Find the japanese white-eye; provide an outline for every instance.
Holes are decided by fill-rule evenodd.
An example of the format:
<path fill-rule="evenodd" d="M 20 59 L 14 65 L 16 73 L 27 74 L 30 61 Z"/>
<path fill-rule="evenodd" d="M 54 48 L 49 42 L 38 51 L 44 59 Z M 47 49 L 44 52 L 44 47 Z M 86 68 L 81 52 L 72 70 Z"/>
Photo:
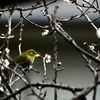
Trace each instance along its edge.
<path fill-rule="evenodd" d="M 32 65 L 34 61 L 37 54 L 40 54 L 38 53 L 34 50 L 32 49 L 30 49 L 24 52 L 20 55 L 15 58 L 9 65 L 10 68 L 13 69 L 15 68 L 18 63 L 18 66 L 21 66 L 23 68 L 29 67 L 29 65 Z M 8 75 L 6 75 L 8 82 L 9 80 L 11 75 L 11 71 L 7 69 L 6 71 L 5 69 L 5 73 Z"/>
<path fill-rule="evenodd" d="M 16 57 L 10 65 L 11 68 L 14 68 L 15 64 L 21 65 L 23 68 L 27 67 L 32 64 L 33 64 L 34 60 L 35 60 L 36 54 L 38 54 L 35 50 L 31 49 L 29 50 L 28 50 L 24 52 L 20 55 Z"/>

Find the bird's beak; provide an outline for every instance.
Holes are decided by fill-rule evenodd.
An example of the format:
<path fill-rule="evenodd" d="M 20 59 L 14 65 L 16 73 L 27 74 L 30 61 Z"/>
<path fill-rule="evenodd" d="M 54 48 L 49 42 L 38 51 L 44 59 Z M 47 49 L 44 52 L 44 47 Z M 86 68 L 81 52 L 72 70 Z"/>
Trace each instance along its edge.
<path fill-rule="evenodd" d="M 36 56 L 34 57 L 41 57 L 41 54 L 38 52 L 36 52 Z"/>

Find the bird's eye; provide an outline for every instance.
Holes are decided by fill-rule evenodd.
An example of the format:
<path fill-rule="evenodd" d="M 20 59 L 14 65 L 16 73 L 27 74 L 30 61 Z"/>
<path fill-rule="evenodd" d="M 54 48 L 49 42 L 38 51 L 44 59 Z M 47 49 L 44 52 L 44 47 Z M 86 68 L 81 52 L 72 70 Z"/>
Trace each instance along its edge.
<path fill-rule="evenodd" d="M 30 52 L 31 55 L 35 53 L 31 52 Z"/>

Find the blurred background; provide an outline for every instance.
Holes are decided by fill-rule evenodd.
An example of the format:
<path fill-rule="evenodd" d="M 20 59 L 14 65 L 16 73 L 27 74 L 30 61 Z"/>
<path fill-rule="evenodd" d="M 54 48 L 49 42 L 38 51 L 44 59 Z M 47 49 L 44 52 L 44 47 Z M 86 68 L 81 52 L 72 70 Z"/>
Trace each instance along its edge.
<path fill-rule="evenodd" d="M 58 73 L 57 82 L 58 84 L 62 83 L 63 84 L 72 86 L 77 87 L 84 87 L 91 85 L 94 81 L 94 77 L 90 70 L 85 66 L 86 64 L 80 53 L 75 49 L 67 42 L 61 37 L 57 34 L 58 44 L 58 61 L 60 61 L 62 63 L 61 68 L 64 67 L 64 70 L 59 72 Z M 32 25 L 25 21 L 24 20 L 24 25 L 26 25 L 22 28 L 24 29 L 22 37 L 22 48 L 21 46 L 22 52 L 23 52 L 31 48 L 32 48 L 41 53 L 43 57 L 45 54 L 49 54 L 52 56 L 52 60 L 51 63 L 47 64 L 47 77 L 51 77 L 54 76 L 53 63 L 54 65 L 53 58 L 54 40 L 52 35 L 47 37 L 44 37 L 43 38 L 41 29 L 37 28 L 37 27 Z M 87 51 L 89 51 L 91 53 L 87 48 L 87 47 L 83 45 L 84 42 L 88 42 L 89 44 L 93 43 L 98 44 L 100 40 L 96 38 L 96 33 L 94 29 L 87 21 L 83 16 L 82 18 L 70 21 L 66 23 L 67 22 L 63 22 L 62 25 L 62 26 L 67 33 L 75 40 L 78 45 Z M 68 18 L 72 16 L 72 15 L 76 15 L 81 14 L 74 4 L 68 3 L 70 4 L 66 4 L 63 0 L 58 0 L 57 2 L 49 6 L 49 14 L 53 14 L 53 11 L 55 6 L 59 6 L 58 12 L 57 13 L 57 17 L 59 18 L 64 17 Z M 44 71 L 43 70 L 43 63 L 41 59 L 37 57 L 33 65 L 35 69 L 39 70 L 42 73 L 38 74 L 34 73 L 36 72 L 32 72 L 32 71 L 27 74 L 32 84 L 33 83 L 40 82 L 42 81 L 44 77 L 43 76 Z M 19 43 L 19 38 L 20 26 L 13 31 L 12 30 L 12 35 L 16 36 L 10 40 L 10 46 L 9 44 L 10 51 L 10 55 L 13 59 L 14 58 L 18 55 L 19 55 L 18 47 Z M 32 16 L 27 17 L 31 20 L 31 21 L 40 25 L 48 25 L 48 21 L 46 17 L 44 16 L 40 10 L 45 8 L 41 8 L 33 11 Z M 58 92 L 58 96 L 59 100 L 66 100 L 70 98 L 71 98 L 72 94 L 68 91 L 60 90 Z M 5 25 L 8 23 L 6 18 L 3 16 L 1 16 L 0 21 L 0 34 L 4 34 L 7 33 L 7 28 L 5 28 Z M 17 11 L 15 11 L 13 16 L 12 17 L 12 27 L 13 27 L 21 20 L 20 15 L 21 14 Z M 47 88 L 42 91 L 46 91 L 47 89 L 47 94 L 46 99 L 49 100 L 53 99 L 53 94 L 54 96 L 53 90 L 55 89 L 51 88 Z M 33 100 L 34 96 L 29 97 L 26 94 L 30 93 L 30 88 L 22 93 L 23 100 Z M 17 82 L 14 86 L 15 89 L 24 86 L 24 84 L 21 80 L 20 82 Z M 22 7 L 30 7 L 30 6 L 35 3 L 29 2 L 31 3 L 24 3 L 18 4 Z M 92 19 L 99 16 L 95 13 L 94 14 L 92 10 L 90 15 L 89 13 L 89 17 Z M 92 94 L 92 92 L 87 96 L 88 100 L 91 100 L 93 92 Z M 94 24 L 98 27 L 99 27 L 99 22 L 100 20 L 94 22 Z M 91 62 L 95 69 L 97 66 L 97 64 L 95 62 Z M 0 40 L 0 45 L 2 45 L 4 41 L 5 40 Z M 97 94 L 97 99 L 98 100 L 100 99 L 100 96 Z M 24 14 L 25 15 L 30 11 L 25 11 Z M 52 81 L 52 80 L 47 81 L 50 82 L 54 83 Z M 98 90 L 99 92 L 96 93 L 99 93 L 100 91 L 100 87 Z M 95 49 L 98 50 L 99 47 Z"/>

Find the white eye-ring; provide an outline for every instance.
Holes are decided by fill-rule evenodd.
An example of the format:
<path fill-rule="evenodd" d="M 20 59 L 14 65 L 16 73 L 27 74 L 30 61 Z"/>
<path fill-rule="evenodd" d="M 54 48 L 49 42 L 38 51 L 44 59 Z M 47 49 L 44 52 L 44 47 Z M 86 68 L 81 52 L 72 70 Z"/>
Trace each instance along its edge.
<path fill-rule="evenodd" d="M 33 52 L 30 52 L 30 54 L 33 54 Z"/>

